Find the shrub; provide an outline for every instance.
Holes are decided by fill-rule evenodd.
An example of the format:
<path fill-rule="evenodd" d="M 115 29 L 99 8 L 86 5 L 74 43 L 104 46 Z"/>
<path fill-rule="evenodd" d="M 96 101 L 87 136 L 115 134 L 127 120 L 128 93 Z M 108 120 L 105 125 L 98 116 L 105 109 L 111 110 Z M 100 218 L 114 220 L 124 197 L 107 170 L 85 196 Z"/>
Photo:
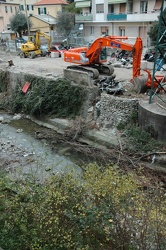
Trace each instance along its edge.
<path fill-rule="evenodd" d="M 57 174 L 45 180 L 45 182 L 37 185 L 34 178 L 28 178 L 17 182 L 1 175 L 0 180 L 1 199 L 0 208 L 0 244 L 2 248 L 13 250 L 32 250 L 36 249 L 45 250 L 53 250 L 64 249 L 68 250 L 79 249 L 115 250 L 126 249 L 165 249 L 166 245 L 166 234 L 165 230 L 166 222 L 165 214 L 166 210 L 166 203 L 164 195 L 164 190 L 159 186 L 147 188 L 145 192 L 143 186 L 149 181 L 144 177 L 138 177 L 121 173 L 117 168 L 109 166 L 105 169 L 94 164 L 87 166 L 81 178 L 72 173 Z"/>

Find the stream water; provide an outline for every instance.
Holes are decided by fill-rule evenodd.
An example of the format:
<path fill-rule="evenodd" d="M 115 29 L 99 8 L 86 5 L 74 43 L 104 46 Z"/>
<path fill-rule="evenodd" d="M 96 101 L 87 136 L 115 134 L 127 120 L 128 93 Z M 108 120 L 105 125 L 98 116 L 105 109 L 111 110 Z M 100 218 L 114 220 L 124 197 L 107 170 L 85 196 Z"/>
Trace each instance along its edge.
<path fill-rule="evenodd" d="M 70 155 L 63 155 L 62 152 L 63 152 L 62 148 L 58 148 L 58 142 L 55 131 L 46 130 L 40 127 L 36 124 L 27 119 L 19 119 L 13 120 L 11 116 L 3 114 L 0 114 L 1 118 L 2 116 L 6 122 L 0 122 L 0 151 L 1 165 L 10 172 L 19 176 L 32 174 L 36 176 L 41 180 L 42 180 L 51 174 L 56 174 L 60 172 L 70 171 L 74 171 L 76 173 L 81 173 L 81 168 L 71 159 Z M 51 136 L 56 143 L 56 147 L 54 144 L 54 149 L 57 148 L 57 154 L 55 151 L 51 150 L 51 146 L 48 142 Z M 39 139 L 40 136 L 43 139 Z"/>

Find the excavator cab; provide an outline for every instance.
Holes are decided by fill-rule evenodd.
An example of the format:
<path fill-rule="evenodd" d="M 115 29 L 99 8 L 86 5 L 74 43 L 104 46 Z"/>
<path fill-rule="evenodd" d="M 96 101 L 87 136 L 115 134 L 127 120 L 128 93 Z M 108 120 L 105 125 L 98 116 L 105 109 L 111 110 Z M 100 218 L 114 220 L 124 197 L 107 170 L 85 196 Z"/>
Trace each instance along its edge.
<path fill-rule="evenodd" d="M 28 42 L 30 42 L 35 43 L 36 41 L 34 36 L 28 36 Z"/>
<path fill-rule="evenodd" d="M 99 58 L 101 58 L 98 60 L 103 61 L 103 60 L 106 61 L 107 59 L 107 51 L 106 47 L 103 47 L 100 54 Z"/>

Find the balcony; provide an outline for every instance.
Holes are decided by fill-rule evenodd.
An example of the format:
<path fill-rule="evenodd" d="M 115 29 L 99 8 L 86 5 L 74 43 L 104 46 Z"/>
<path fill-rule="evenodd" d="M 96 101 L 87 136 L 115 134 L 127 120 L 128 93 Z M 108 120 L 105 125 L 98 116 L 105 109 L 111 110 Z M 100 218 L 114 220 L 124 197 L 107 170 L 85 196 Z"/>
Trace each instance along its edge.
<path fill-rule="evenodd" d="M 124 20 L 130 22 L 140 22 L 138 21 L 144 22 L 148 22 L 156 20 L 158 20 L 158 15 L 159 17 L 160 13 L 159 11 L 151 11 L 144 13 L 136 12 L 125 14 L 127 13 L 118 13 L 120 14 L 108 13 L 107 16 L 107 21 L 115 21 L 120 20 L 118 21 Z"/>
<path fill-rule="evenodd" d="M 127 14 L 127 21 L 136 22 L 142 21 L 143 22 L 148 22 L 156 20 L 158 20 L 158 15 L 159 17 L 160 13 L 159 11 L 151 11 L 144 13 L 136 12 L 129 14 Z"/>
<path fill-rule="evenodd" d="M 92 14 L 87 14 L 83 15 L 76 15 L 75 17 L 75 21 L 77 22 L 81 21 L 80 22 L 88 21 L 92 21 L 93 19 L 93 18 Z"/>
<path fill-rule="evenodd" d="M 127 20 L 127 14 L 123 13 L 116 14 L 112 13 L 108 13 L 107 16 L 107 21 L 123 20 Z"/>

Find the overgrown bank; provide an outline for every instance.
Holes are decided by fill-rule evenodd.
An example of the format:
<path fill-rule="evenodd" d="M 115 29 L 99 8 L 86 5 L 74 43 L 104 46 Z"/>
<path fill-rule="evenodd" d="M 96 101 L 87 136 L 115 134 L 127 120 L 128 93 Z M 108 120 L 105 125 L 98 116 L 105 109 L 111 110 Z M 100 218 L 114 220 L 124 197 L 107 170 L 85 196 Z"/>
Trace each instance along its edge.
<path fill-rule="evenodd" d="M 0 245 L 6 250 L 32 250 L 36 249 L 45 250 L 79 249 L 116 250 L 124 249 L 129 250 L 146 249 L 155 250 L 159 249 L 164 250 L 166 246 L 166 240 L 165 228 L 166 224 L 165 211 L 166 207 L 164 190 L 161 185 L 156 184 L 152 187 L 149 180 L 141 175 L 141 168 L 139 175 L 131 174 L 127 175 L 115 166 L 100 167 L 94 164 L 87 166 L 82 177 L 76 176 L 71 173 L 60 173 L 46 180 L 41 185 L 37 184 L 36 179 L 31 175 L 25 179 L 17 182 L 3 175 L 0 178 L 0 186 L 1 198 L 0 209 L 1 213 L 0 220 Z M 145 191 L 144 186 L 148 186 Z"/>

